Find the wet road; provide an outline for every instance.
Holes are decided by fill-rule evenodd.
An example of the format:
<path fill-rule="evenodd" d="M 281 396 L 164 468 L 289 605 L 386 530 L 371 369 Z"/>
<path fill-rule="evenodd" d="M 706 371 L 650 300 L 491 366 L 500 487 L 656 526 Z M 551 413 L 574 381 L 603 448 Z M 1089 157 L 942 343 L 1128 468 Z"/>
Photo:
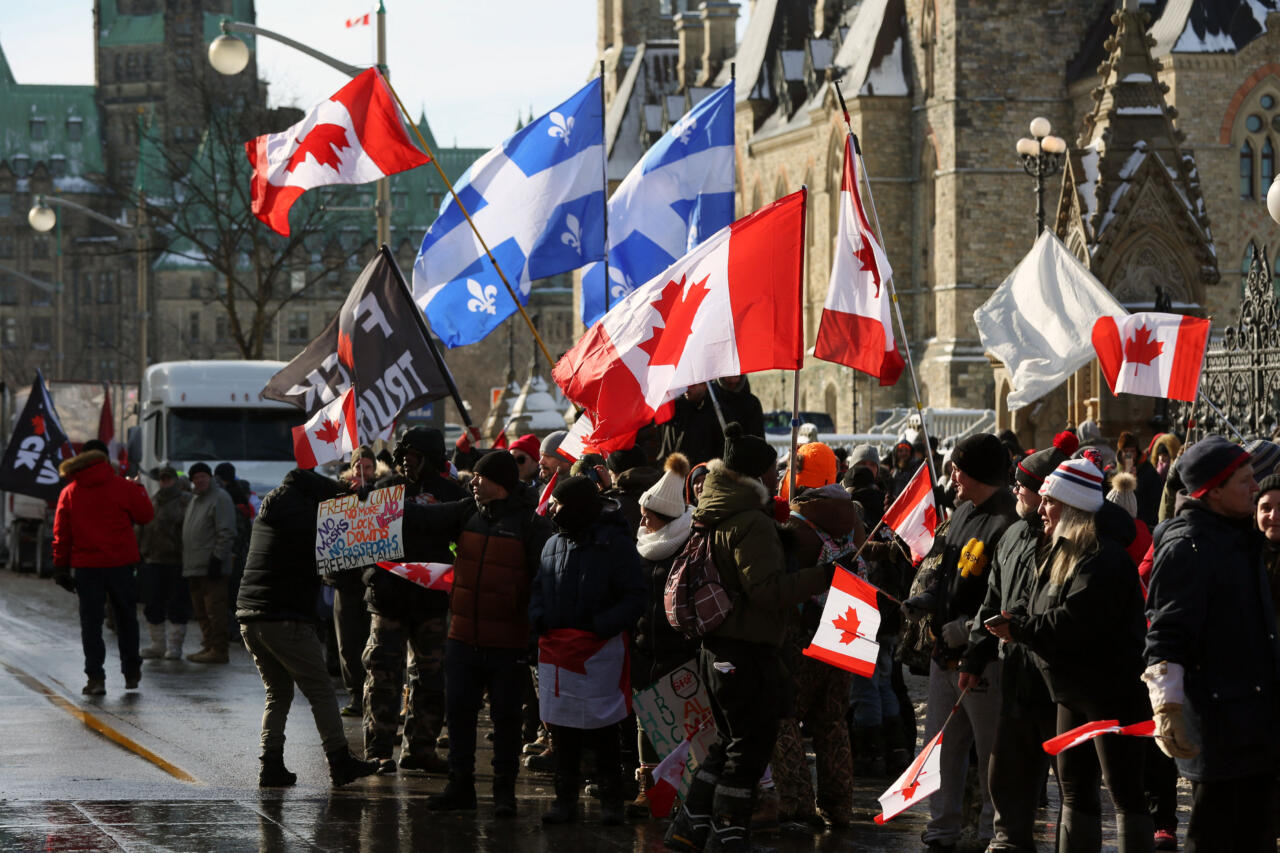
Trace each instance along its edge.
<path fill-rule="evenodd" d="M 444 788 L 444 777 L 418 775 L 367 778 L 337 791 L 329 786 L 326 765 L 305 698 L 297 696 L 287 729 L 286 765 L 300 776 L 296 787 L 263 792 L 256 786 L 258 733 L 264 692 L 248 653 L 233 645 L 229 666 L 204 666 L 183 661 L 146 661 L 140 690 L 124 692 L 112 633 L 107 632 L 107 696 L 81 697 L 84 680 L 75 597 L 35 576 L 0 572 L 0 851 L 128 850 L 133 851 L 421 851 L 660 851 L 665 822 L 647 821 L 616 828 L 601 825 L 597 805 L 584 796 L 585 816 L 573 825 L 543 829 L 538 817 L 552 800 L 551 776 L 522 770 L 518 791 L 520 811 L 516 820 L 494 820 L 487 776 L 478 779 L 479 807 L 475 813 L 439 814 L 426 811 L 425 797 Z M 880 828 L 871 822 L 887 780 L 869 780 L 857 786 L 854 828 L 816 836 L 793 825 L 759 839 L 781 851 L 852 850 L 874 853 L 917 850 L 925 816 L 917 809 Z M 347 719 L 348 739 L 358 747 L 361 739 L 358 720 Z M 477 767 L 489 766 L 483 737 Z M 188 635 L 187 652 L 199 645 Z"/>

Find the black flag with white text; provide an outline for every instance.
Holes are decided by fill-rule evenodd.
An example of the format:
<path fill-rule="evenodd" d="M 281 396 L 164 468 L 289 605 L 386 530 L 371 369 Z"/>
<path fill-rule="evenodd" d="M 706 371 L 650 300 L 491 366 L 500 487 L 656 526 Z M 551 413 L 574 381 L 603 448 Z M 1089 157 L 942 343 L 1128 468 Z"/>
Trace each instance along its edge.
<path fill-rule="evenodd" d="M 47 391 L 41 373 L 38 371 L 26 403 L 14 427 L 0 465 L 0 490 L 26 495 L 49 501 L 56 500 L 63 485 L 58 472 L 59 463 L 73 453 Z"/>

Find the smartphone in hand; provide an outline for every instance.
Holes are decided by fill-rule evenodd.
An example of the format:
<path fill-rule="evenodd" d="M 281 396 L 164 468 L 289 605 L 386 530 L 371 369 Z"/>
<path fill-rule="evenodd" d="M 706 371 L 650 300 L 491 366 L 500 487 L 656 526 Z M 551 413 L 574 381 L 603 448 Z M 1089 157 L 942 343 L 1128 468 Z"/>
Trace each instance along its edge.
<path fill-rule="evenodd" d="M 1009 623 L 1008 617 L 998 613 L 984 620 L 984 626 L 989 628 L 998 627 Z"/>

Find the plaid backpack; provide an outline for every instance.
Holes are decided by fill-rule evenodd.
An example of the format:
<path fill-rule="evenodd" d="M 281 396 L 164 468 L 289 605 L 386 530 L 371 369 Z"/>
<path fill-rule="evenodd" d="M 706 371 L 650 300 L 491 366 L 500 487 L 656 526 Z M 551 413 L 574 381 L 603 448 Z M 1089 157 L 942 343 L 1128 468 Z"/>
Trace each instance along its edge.
<path fill-rule="evenodd" d="M 674 561 L 665 586 L 663 604 L 668 622 L 675 629 L 687 637 L 698 638 L 716 629 L 733 609 L 733 599 L 722 582 L 712 554 L 712 535 L 715 530 L 695 522 L 690 536 Z"/>

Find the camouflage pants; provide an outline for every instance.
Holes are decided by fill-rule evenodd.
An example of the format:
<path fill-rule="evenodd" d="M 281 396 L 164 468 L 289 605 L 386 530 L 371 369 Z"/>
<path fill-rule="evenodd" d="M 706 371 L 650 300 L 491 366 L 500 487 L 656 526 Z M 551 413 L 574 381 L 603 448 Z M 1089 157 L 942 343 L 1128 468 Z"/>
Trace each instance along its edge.
<path fill-rule="evenodd" d="M 435 751 L 435 743 L 443 725 L 445 708 L 443 659 L 447 617 L 443 614 L 420 620 L 396 620 L 372 614 L 369 638 L 362 657 L 365 671 L 363 720 L 365 759 L 393 757 L 404 685 L 408 685 L 408 703 L 404 724 L 404 754 L 419 757 Z"/>
<path fill-rule="evenodd" d="M 784 815 L 814 815 L 814 791 L 798 724 L 803 720 L 806 732 L 812 739 L 817 762 L 817 807 L 824 812 L 847 820 L 852 808 L 853 780 L 849 733 L 845 717 L 848 710 L 852 674 L 806 657 L 800 659 L 793 672 L 796 688 L 794 716 L 781 720 L 772 760 L 772 775 L 780 800 L 780 812 Z"/>

